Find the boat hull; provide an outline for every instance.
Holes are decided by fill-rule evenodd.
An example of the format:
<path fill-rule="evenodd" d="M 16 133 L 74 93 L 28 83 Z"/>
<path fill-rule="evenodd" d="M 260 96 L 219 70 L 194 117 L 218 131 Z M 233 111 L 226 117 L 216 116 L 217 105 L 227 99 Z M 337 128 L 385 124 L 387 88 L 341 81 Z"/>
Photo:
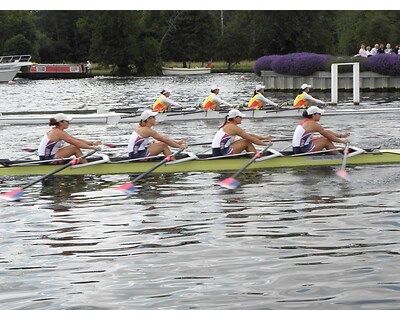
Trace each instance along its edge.
<path fill-rule="evenodd" d="M 174 75 L 179 76 L 192 75 L 196 75 L 207 74 L 211 73 L 211 68 L 201 68 L 203 67 L 195 68 L 174 68 L 162 67 L 162 71 L 163 75 Z"/>
<path fill-rule="evenodd" d="M 181 162 L 162 165 L 153 172 L 157 173 L 173 173 L 196 172 L 233 172 L 239 170 L 249 161 L 249 157 L 239 157 L 241 158 L 188 160 L 190 161 Z M 280 156 L 261 161 L 257 161 L 251 164 L 247 169 L 248 171 L 273 169 L 276 168 L 289 168 L 319 166 L 340 166 L 343 159 L 341 155 L 319 155 L 315 154 L 306 156 Z M 139 174 L 145 172 L 154 166 L 158 162 L 154 161 L 142 162 L 107 163 L 91 165 L 78 168 L 70 167 L 56 174 L 58 175 L 100 175 L 123 174 Z M 400 163 L 400 150 L 382 150 L 382 151 L 362 153 L 348 158 L 347 165 L 372 165 L 395 164 Z M 0 165 L 0 176 L 44 175 L 56 169 L 60 165 L 44 165 L 8 166 Z"/>
<path fill-rule="evenodd" d="M 31 61 L 30 63 L 31 56 L 27 55 L 17 55 L 15 56 L 0 56 L 0 82 L 8 82 L 12 81 L 17 74 L 21 69 L 23 67 L 32 65 Z"/>
<path fill-rule="evenodd" d="M 207 120 L 224 119 L 228 112 L 228 110 L 222 111 L 213 111 L 191 110 L 186 111 L 175 111 L 157 114 L 157 122 L 176 121 Z M 302 118 L 303 109 L 286 108 L 288 109 L 270 110 L 239 110 L 246 115 L 246 119 L 263 119 L 286 118 Z M 386 113 L 400 113 L 400 108 L 392 107 L 394 108 L 376 108 L 354 109 L 350 108 L 346 109 L 327 109 L 322 117 L 353 115 L 368 115 Z M 121 117 L 121 122 L 129 122 L 134 123 L 140 121 L 140 113 L 133 115 L 126 115 Z"/>

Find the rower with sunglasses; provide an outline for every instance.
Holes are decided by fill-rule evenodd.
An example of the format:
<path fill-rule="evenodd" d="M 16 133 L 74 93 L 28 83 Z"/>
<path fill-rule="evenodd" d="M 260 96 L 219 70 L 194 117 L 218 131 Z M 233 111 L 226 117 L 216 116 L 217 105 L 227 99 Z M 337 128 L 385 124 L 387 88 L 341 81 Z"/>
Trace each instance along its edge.
<path fill-rule="evenodd" d="M 266 146 L 270 144 L 270 141 L 263 142 L 263 140 L 271 140 L 272 136 L 261 136 L 249 133 L 248 133 L 239 127 L 245 114 L 236 109 L 231 109 L 225 119 L 225 121 L 214 136 L 212 143 L 212 152 L 213 156 L 220 156 L 238 154 L 245 150 L 246 151 L 256 154 L 256 150 L 253 143 L 257 145 Z M 241 138 L 236 139 L 237 135 Z"/>
<path fill-rule="evenodd" d="M 81 149 L 99 149 L 100 141 L 90 141 L 77 138 L 72 136 L 65 131 L 69 127 L 69 123 L 73 118 L 62 113 L 57 113 L 54 117 L 50 118 L 49 123 L 53 128 L 44 135 L 38 149 L 38 155 L 41 160 L 50 160 L 54 159 L 67 158 L 71 156 L 80 157 L 83 155 Z M 68 145 L 63 147 L 62 145 L 64 141 L 70 145 Z M 86 159 L 81 159 L 81 163 L 87 162 Z M 57 164 L 57 161 L 53 162 Z"/>
<path fill-rule="evenodd" d="M 186 148 L 186 142 L 183 140 L 176 141 L 166 136 L 160 134 L 151 128 L 156 124 L 156 115 L 159 113 L 149 110 L 143 111 L 140 118 L 139 127 L 132 132 L 128 145 L 128 154 L 130 159 L 144 159 L 148 157 L 155 156 L 162 153 L 166 156 L 173 155 L 169 147 L 180 148 L 178 149 Z M 152 142 L 152 138 L 156 140 L 156 142 Z"/>
<path fill-rule="evenodd" d="M 305 119 L 300 122 L 297 126 L 294 133 L 292 142 L 293 152 L 295 154 L 305 153 L 325 150 L 331 150 L 329 154 L 337 154 L 339 153 L 332 142 L 342 143 L 346 143 L 350 142 L 347 138 L 351 133 L 337 133 L 323 128 L 319 123 L 321 115 L 326 111 L 315 106 L 311 106 L 303 112 L 303 116 Z M 318 137 L 313 136 L 318 133 L 322 136 Z"/>

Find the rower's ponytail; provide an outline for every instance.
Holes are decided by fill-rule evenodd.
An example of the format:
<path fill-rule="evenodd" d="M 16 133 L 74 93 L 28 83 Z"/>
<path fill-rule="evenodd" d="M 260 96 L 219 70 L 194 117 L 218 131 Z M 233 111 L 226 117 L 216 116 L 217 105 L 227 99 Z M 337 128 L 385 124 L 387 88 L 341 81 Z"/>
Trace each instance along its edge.
<path fill-rule="evenodd" d="M 54 118 L 50 118 L 49 121 L 49 126 L 57 126 L 59 125 L 59 121 L 58 121 Z"/>

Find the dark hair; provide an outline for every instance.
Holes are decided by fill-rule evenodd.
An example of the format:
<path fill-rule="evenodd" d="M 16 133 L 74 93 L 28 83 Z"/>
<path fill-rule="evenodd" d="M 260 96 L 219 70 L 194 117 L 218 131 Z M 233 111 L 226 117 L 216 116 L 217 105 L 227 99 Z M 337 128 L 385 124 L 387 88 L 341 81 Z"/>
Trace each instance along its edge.
<path fill-rule="evenodd" d="M 49 126 L 58 126 L 60 122 L 58 121 L 54 118 L 50 118 L 49 121 Z"/>
<path fill-rule="evenodd" d="M 253 97 L 257 95 L 259 92 L 255 90 L 254 91 Z"/>
<path fill-rule="evenodd" d="M 309 115 L 307 112 L 307 110 L 304 110 L 302 115 L 304 118 L 308 118 L 311 119 L 312 117 L 312 115 Z"/>

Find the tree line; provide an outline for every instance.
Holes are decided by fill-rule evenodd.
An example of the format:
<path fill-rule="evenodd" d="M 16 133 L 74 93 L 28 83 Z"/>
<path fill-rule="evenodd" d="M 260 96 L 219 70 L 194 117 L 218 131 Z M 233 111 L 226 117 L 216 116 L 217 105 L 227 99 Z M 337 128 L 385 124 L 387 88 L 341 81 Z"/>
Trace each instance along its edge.
<path fill-rule="evenodd" d="M 34 61 L 44 63 L 77 62 L 81 63 L 91 60 L 101 65 L 112 66 L 115 75 L 158 75 L 164 61 L 175 61 L 187 66 L 192 61 L 225 61 L 229 68 L 243 60 L 255 60 L 264 55 L 280 55 L 299 52 L 308 52 L 335 55 L 333 56 L 357 54 L 361 43 L 400 43 L 400 30 L 395 22 L 400 20 L 400 11 L 342 11 L 338 10 L 282 11 L 219 11 L 191 10 L 111 11 L 0 11 L 0 55 L 23 54 L 31 54 Z"/>

